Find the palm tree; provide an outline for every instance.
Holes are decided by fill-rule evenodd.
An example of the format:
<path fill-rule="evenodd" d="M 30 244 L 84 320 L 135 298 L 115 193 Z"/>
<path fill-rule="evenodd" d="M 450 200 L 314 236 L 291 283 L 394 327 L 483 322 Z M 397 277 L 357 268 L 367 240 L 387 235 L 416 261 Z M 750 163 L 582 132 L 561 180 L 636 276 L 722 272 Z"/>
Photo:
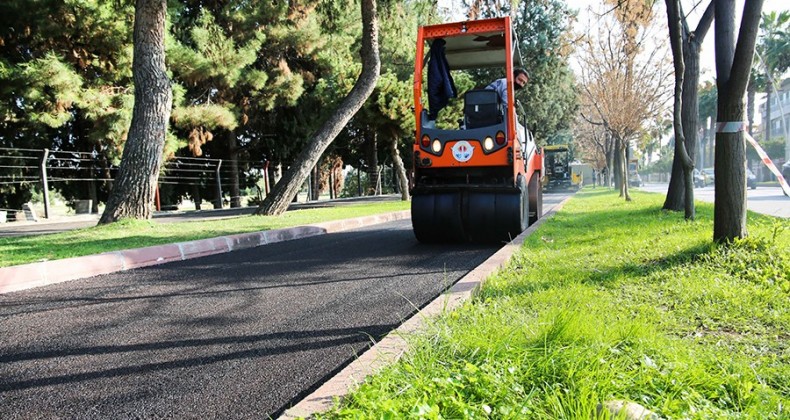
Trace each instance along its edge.
<path fill-rule="evenodd" d="M 771 95 L 777 77 L 784 73 L 790 66 L 790 11 L 783 11 L 779 13 L 774 11 L 769 13 L 763 13 L 760 25 L 760 38 L 755 49 L 756 56 L 765 76 L 766 106 L 766 115 L 764 123 L 765 141 L 770 140 L 771 102 Z"/>

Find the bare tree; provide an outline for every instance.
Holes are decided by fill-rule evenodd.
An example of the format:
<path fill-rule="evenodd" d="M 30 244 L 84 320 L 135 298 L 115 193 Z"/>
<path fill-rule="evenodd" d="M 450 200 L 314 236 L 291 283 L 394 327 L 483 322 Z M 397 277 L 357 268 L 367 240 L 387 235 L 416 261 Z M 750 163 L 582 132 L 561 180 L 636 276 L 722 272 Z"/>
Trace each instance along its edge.
<path fill-rule="evenodd" d="M 616 181 L 621 197 L 630 200 L 628 189 L 627 152 L 629 145 L 645 128 L 645 123 L 664 111 L 668 94 L 669 61 L 665 57 L 667 50 L 656 48 L 646 51 L 644 46 L 654 30 L 652 9 L 637 0 L 623 0 L 615 6 L 615 20 L 601 16 L 597 34 L 587 33 L 580 50 L 582 64 L 581 81 L 582 101 L 589 113 L 585 118 L 589 123 L 602 126 L 614 142 L 613 155 L 608 166 Z"/>
<path fill-rule="evenodd" d="M 596 110 L 588 108 L 581 111 L 581 115 L 574 124 L 575 143 L 577 152 L 584 162 L 591 164 L 595 170 L 601 171 L 601 183 L 606 186 L 611 185 L 603 174 L 609 174 L 614 151 L 614 142 L 612 138 L 602 125 L 592 120 L 587 119 L 587 115 L 594 115 Z"/>
<path fill-rule="evenodd" d="M 358 111 L 373 91 L 380 72 L 380 64 L 378 40 L 378 26 L 375 0 L 363 0 L 361 3 L 363 24 L 361 54 L 362 60 L 362 71 L 353 88 L 332 114 L 318 129 L 307 146 L 299 155 L 274 188 L 257 209 L 256 214 L 275 215 L 282 214 L 296 195 L 300 187 L 308 177 L 310 172 L 324 152 L 347 123 Z"/>
<path fill-rule="evenodd" d="M 690 31 L 680 0 L 667 0 L 667 13 L 670 26 L 670 40 L 673 47 L 673 53 L 676 70 L 678 70 L 678 60 L 682 60 L 684 64 L 681 85 L 682 94 L 680 98 L 681 110 L 679 120 L 682 124 L 681 130 L 684 141 L 678 145 L 678 137 L 676 133 L 676 144 L 671 176 L 668 190 L 663 209 L 677 211 L 685 208 L 685 217 L 693 220 L 695 211 L 693 200 L 693 168 L 697 147 L 698 103 L 699 65 L 700 47 L 713 21 L 714 13 L 714 4 L 711 0 L 699 21 L 696 30 Z M 675 42 L 680 51 L 675 51 Z"/>
<path fill-rule="evenodd" d="M 163 0 L 137 0 L 135 7 L 133 65 L 132 69 L 135 89 L 133 114 L 127 141 L 124 147 L 120 169 L 99 224 L 111 223 L 123 218 L 146 219 L 152 217 L 153 205 L 167 128 L 172 106 L 172 89 L 165 70 L 165 21 L 167 13 L 167 2 Z"/>
<path fill-rule="evenodd" d="M 751 69 L 763 1 L 759 0 L 745 1 L 736 45 L 735 16 L 735 0 L 715 0 L 715 52 L 718 96 L 717 119 L 718 123 L 716 136 L 715 155 L 715 179 L 714 240 L 718 242 L 727 242 L 747 236 L 746 221 L 746 190 L 744 124 L 744 106 L 743 99 Z"/>

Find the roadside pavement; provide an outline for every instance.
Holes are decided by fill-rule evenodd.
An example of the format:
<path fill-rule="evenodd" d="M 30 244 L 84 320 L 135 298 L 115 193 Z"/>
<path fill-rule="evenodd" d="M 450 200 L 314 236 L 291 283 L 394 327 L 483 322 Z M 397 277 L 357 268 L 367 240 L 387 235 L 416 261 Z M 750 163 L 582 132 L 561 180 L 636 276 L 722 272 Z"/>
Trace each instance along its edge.
<path fill-rule="evenodd" d="M 760 185 L 755 189 L 747 189 L 747 206 L 748 210 L 767 215 L 784 218 L 790 218 L 790 197 L 785 196 L 782 190 L 779 186 L 764 186 Z M 702 201 L 715 204 L 715 189 L 713 185 L 694 189 L 695 196 L 695 200 Z M 668 187 L 668 183 L 649 183 L 640 188 L 645 191 L 666 194 Z"/>
<path fill-rule="evenodd" d="M 41 218 L 38 222 L 31 221 L 11 222 L 0 224 L 0 237 L 48 234 L 95 226 L 101 214 L 83 214 L 79 215 L 62 216 L 50 219 Z M 242 215 L 253 214 L 257 207 L 247 207 L 199 210 L 163 211 L 153 213 L 153 220 L 159 223 L 174 223 L 198 220 L 216 220 L 236 217 Z M 400 200 L 400 195 L 390 194 L 389 195 L 356 197 L 300 203 L 294 203 L 289 206 L 288 211 L 311 208 L 334 207 L 358 204 Z"/>

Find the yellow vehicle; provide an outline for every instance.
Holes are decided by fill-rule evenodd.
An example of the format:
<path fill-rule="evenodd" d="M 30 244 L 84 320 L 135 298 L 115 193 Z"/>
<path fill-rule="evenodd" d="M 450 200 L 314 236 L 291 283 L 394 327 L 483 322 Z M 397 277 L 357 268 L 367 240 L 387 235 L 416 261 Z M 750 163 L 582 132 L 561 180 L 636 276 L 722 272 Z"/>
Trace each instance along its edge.
<path fill-rule="evenodd" d="M 571 187 L 572 183 L 570 160 L 570 148 L 565 144 L 551 145 L 543 147 L 545 164 L 545 174 L 544 185 L 547 190 L 567 189 Z"/>
<path fill-rule="evenodd" d="M 571 175 L 571 183 L 574 187 L 578 189 L 579 188 L 583 185 L 583 174 L 581 173 L 573 172 Z"/>
<path fill-rule="evenodd" d="M 592 184 L 593 180 L 593 169 L 591 165 L 586 163 L 576 162 L 570 163 L 571 172 L 572 186 L 577 189 L 579 189 L 586 184 Z"/>

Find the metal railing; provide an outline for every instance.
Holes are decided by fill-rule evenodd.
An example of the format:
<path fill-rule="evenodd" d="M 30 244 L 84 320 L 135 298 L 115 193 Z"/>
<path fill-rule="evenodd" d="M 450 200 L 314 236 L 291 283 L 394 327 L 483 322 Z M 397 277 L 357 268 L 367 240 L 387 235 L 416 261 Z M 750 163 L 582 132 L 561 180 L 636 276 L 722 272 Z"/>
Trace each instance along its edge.
<path fill-rule="evenodd" d="M 119 168 L 107 162 L 106 158 L 95 152 L 0 147 L 0 185 L 15 185 L 19 186 L 35 184 L 39 186 L 43 195 L 44 217 L 50 218 L 49 197 L 51 184 L 85 182 L 112 183 Z M 224 159 L 188 157 L 179 157 L 163 163 L 158 181 L 158 185 L 192 185 L 204 187 L 213 183 L 215 192 L 214 203 L 215 207 L 222 208 L 223 192 L 232 188 L 228 180 L 234 176 L 230 165 L 223 165 Z M 238 160 L 239 176 L 256 175 L 263 178 L 265 193 L 269 193 L 268 161 L 258 161 Z M 16 209 L 7 209 L 7 211 L 21 211 Z M 241 197 L 229 197 L 233 200 Z"/>

